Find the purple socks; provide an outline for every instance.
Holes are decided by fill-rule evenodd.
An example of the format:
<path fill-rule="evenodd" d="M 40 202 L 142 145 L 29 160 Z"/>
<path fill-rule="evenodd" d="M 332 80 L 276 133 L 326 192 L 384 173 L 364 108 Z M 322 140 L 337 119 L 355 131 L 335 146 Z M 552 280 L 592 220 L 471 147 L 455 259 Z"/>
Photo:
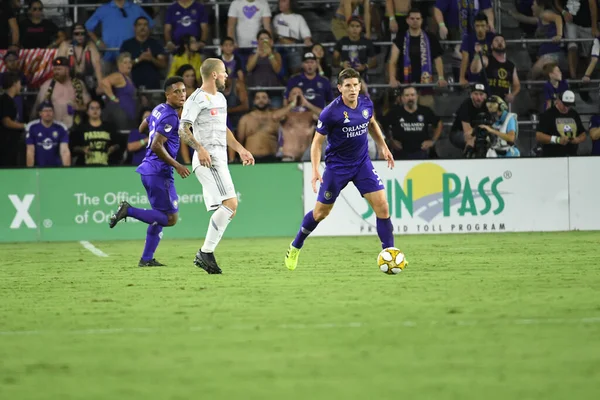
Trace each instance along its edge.
<path fill-rule="evenodd" d="M 161 239 L 163 227 L 159 225 L 155 224 L 148 225 L 147 234 L 144 250 L 142 256 L 142 261 L 149 261 L 154 258 L 154 254 L 159 243 Z"/>
<path fill-rule="evenodd" d="M 390 247 L 394 247 L 393 225 L 390 218 L 384 219 L 377 218 L 376 225 L 377 232 L 382 244 L 383 249 Z"/>
<path fill-rule="evenodd" d="M 300 229 L 297 234 L 296 237 L 292 243 L 292 246 L 299 249 L 303 246 L 305 240 L 312 232 L 317 226 L 319 222 L 315 221 L 313 216 L 313 212 L 311 209 L 304 217 Z"/>

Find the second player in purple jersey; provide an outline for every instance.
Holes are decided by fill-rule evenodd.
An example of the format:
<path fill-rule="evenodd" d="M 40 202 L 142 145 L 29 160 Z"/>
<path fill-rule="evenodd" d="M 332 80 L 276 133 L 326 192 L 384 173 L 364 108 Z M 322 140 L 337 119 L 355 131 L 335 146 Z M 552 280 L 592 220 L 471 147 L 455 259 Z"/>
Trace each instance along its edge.
<path fill-rule="evenodd" d="M 377 232 L 384 249 L 394 246 L 393 226 L 391 220 L 383 183 L 379 177 L 368 155 L 368 134 L 372 134 L 373 138 L 390 168 L 394 167 L 394 161 L 380 128 L 374 117 L 373 105 L 369 98 L 359 94 L 361 86 L 361 75 L 351 67 L 340 72 L 338 79 L 338 89 L 342 94 L 323 110 L 317 123 L 316 133 L 311 147 L 312 179 L 313 191 L 317 191 L 317 182 L 321 183 L 315 207 L 305 215 L 296 237 L 290 245 L 284 261 L 287 268 L 293 270 L 297 267 L 299 253 L 305 240 L 321 221 L 328 216 L 339 194 L 351 181 L 369 203 L 377 216 Z M 319 171 L 321 151 L 325 138 L 329 141 L 325 151 L 325 170 L 322 177 Z"/>
<path fill-rule="evenodd" d="M 190 171 L 184 166 L 177 162 L 176 158 L 180 143 L 178 133 L 179 124 L 178 111 L 185 101 L 186 91 L 183 78 L 176 76 L 168 79 L 165 83 L 165 93 L 167 101 L 154 108 L 151 114 L 139 127 L 141 132 L 149 128 L 148 148 L 144 159 L 135 171 L 141 175 L 142 183 L 146 190 L 148 200 L 152 208 L 150 210 L 132 207 L 128 202 L 122 202 L 117 211 L 111 218 L 109 225 L 112 229 L 120 220 L 131 217 L 148 224 L 147 234 L 144 251 L 138 265 L 142 267 L 153 266 L 164 266 L 153 257 L 160 240 L 163 227 L 175 225 L 178 219 L 178 197 L 174 186 L 173 171 L 174 168 L 183 179 L 190 175 Z"/>

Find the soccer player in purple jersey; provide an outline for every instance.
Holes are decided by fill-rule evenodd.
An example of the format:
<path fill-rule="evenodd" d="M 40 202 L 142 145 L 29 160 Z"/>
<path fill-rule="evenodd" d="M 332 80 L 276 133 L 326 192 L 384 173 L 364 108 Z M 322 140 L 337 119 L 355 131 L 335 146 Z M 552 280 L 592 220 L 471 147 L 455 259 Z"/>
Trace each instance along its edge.
<path fill-rule="evenodd" d="M 373 104 L 367 96 L 359 94 L 361 87 L 360 73 L 350 67 L 340 72 L 338 79 L 338 89 L 342 95 L 332 101 L 321 113 L 317 124 L 316 133 L 311 146 L 312 180 L 313 191 L 317 194 L 317 181 L 321 183 L 315 208 L 305 215 L 296 237 L 290 245 L 285 258 L 285 265 L 290 271 L 297 267 L 299 253 L 307 237 L 330 212 L 338 196 L 348 183 L 352 182 L 374 210 L 377 218 L 377 231 L 383 248 L 394 247 L 393 229 L 383 183 L 373 166 L 368 154 L 368 144 L 367 133 L 371 134 L 390 168 L 394 167 L 393 157 L 385 142 L 382 132 L 374 117 Z M 327 136 L 328 142 L 325 152 L 326 167 L 322 178 L 319 171 L 322 145 Z"/>
<path fill-rule="evenodd" d="M 161 238 L 163 227 L 176 225 L 178 217 L 178 196 L 175 189 L 173 175 L 173 168 L 183 178 L 189 177 L 190 172 L 187 168 L 176 161 L 180 141 L 178 133 L 179 125 L 178 110 L 182 108 L 186 98 L 186 90 L 182 77 L 176 76 L 167 79 L 164 86 L 166 101 L 154 108 L 149 118 L 140 125 L 140 131 L 144 131 L 146 122 L 150 130 L 148 142 L 148 147 L 145 158 L 136 170 L 140 175 L 152 209 L 143 209 L 132 207 L 128 202 L 122 202 L 117 211 L 110 219 L 109 225 L 111 229 L 121 220 L 127 217 L 131 217 L 148 224 L 147 234 L 144 251 L 138 266 L 143 267 L 164 266 L 153 257 Z"/>

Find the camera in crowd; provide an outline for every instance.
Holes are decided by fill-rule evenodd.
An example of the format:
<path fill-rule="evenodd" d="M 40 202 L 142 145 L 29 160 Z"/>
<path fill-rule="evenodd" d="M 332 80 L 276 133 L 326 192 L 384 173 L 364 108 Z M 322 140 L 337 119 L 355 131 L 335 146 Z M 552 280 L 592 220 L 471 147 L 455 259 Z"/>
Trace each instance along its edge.
<path fill-rule="evenodd" d="M 493 116 L 487 112 L 480 112 L 472 122 L 471 126 L 473 127 L 473 135 L 475 138 L 474 147 L 468 147 L 465 153 L 465 158 L 486 158 L 486 155 L 491 145 L 492 141 L 491 134 L 486 130 L 479 126 L 484 125 L 490 126 L 495 122 Z"/>

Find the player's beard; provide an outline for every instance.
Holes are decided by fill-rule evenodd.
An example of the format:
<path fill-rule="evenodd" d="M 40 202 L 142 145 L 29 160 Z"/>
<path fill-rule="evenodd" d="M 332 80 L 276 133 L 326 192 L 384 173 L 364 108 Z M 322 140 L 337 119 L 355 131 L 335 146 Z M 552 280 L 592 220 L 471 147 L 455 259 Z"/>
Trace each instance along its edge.
<path fill-rule="evenodd" d="M 224 82 L 223 83 L 218 80 L 216 80 L 215 83 L 216 83 L 216 87 L 219 92 L 223 92 L 224 91 L 226 86 Z"/>

